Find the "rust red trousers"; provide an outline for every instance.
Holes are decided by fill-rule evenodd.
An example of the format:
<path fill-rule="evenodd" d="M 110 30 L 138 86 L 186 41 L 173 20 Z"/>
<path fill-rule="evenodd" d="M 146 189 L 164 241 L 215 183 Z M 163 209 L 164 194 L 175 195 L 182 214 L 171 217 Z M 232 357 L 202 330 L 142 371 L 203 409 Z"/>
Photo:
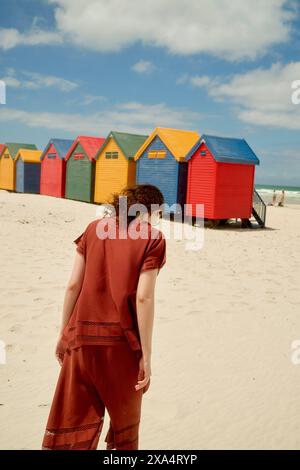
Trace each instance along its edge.
<path fill-rule="evenodd" d="M 143 390 L 135 390 L 139 372 L 139 356 L 136 351 L 132 350 L 127 342 L 114 345 L 101 345 L 89 346 L 85 345 L 65 353 L 48 420 L 42 446 L 43 450 L 96 450 L 103 425 L 106 408 L 110 418 L 110 426 L 105 439 L 106 449 L 129 450 L 138 450 L 139 434 L 139 428 Z"/>

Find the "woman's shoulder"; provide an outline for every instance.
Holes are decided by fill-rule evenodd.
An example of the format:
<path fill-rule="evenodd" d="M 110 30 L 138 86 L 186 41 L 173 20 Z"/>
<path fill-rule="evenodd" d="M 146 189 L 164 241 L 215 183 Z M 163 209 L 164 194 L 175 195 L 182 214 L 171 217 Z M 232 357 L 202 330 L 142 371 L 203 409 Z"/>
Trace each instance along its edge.
<path fill-rule="evenodd" d="M 136 239 L 137 237 L 137 233 L 141 233 L 141 238 L 145 240 L 165 240 L 165 236 L 162 230 L 150 224 L 150 222 L 144 221 L 138 223 L 139 227 L 133 223 L 128 224 L 127 229 L 130 238 L 130 233 L 133 229 L 134 234 L 133 238 Z M 93 234 L 98 237 L 102 230 L 106 231 L 107 229 L 106 225 L 109 225 L 109 229 L 115 229 L 112 233 L 117 234 L 119 228 L 118 217 L 109 215 L 111 216 L 98 217 L 87 224 L 85 231 L 86 235 Z"/>
<path fill-rule="evenodd" d="M 151 238 L 160 239 L 165 239 L 165 236 L 162 230 L 158 228 L 153 226 L 149 223 L 149 229 L 151 236 Z"/>
<path fill-rule="evenodd" d="M 112 216 L 102 216 L 95 219 L 88 223 L 87 227 L 86 225 L 86 230 L 89 230 L 96 227 L 100 223 L 110 223 L 117 219 L 116 218 Z"/>

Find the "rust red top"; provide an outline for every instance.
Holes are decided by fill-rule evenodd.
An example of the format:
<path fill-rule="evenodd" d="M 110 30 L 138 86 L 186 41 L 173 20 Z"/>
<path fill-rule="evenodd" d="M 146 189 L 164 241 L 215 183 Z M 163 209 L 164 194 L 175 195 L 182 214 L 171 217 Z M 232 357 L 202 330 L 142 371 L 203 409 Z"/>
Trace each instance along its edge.
<path fill-rule="evenodd" d="M 82 345 L 113 344 L 127 340 L 133 350 L 141 350 L 136 313 L 136 291 L 140 273 L 147 270 L 156 269 L 160 270 L 166 261 L 166 245 L 165 238 L 160 230 L 155 229 L 147 222 L 136 222 L 127 229 L 122 230 L 116 217 L 107 217 L 100 220 L 98 219 L 89 224 L 86 229 L 74 242 L 77 246 L 77 251 L 85 257 L 85 270 L 82 288 L 69 321 L 64 330 L 63 338 L 66 342 L 67 348 L 72 349 Z M 115 235 L 114 239 L 109 237 L 103 238 L 103 234 L 109 232 Z M 129 236 L 130 232 L 133 236 Z"/>

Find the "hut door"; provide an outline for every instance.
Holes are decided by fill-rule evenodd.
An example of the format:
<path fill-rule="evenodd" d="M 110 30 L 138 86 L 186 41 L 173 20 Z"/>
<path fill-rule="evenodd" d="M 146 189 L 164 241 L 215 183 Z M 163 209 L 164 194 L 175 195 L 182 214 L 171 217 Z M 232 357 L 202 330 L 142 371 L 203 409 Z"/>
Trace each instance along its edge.
<path fill-rule="evenodd" d="M 16 164 L 16 191 L 19 192 L 24 192 L 24 162 L 19 158 Z"/>
<path fill-rule="evenodd" d="M 92 163 L 88 161 L 90 160 L 78 158 L 71 158 L 67 164 L 67 197 L 73 199 L 89 202 L 91 201 L 91 195 L 92 173 Z"/>

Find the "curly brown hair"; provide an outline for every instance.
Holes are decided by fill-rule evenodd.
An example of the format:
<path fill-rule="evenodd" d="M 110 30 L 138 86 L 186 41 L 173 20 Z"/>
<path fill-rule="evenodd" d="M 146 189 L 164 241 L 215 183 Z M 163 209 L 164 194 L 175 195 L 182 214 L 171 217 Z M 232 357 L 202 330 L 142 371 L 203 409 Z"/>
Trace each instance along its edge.
<path fill-rule="evenodd" d="M 135 184 L 137 185 L 129 186 L 125 187 L 120 193 L 114 193 L 109 203 L 109 204 L 113 206 L 115 210 L 117 216 L 119 216 L 120 206 L 120 201 L 122 197 L 127 197 L 127 218 L 129 222 L 135 218 L 139 214 L 133 215 L 128 215 L 131 206 L 136 205 L 143 205 L 140 212 L 145 212 L 144 207 L 150 216 L 153 210 L 153 205 L 162 206 L 164 203 L 164 198 L 162 192 L 156 186 L 149 184 Z"/>

